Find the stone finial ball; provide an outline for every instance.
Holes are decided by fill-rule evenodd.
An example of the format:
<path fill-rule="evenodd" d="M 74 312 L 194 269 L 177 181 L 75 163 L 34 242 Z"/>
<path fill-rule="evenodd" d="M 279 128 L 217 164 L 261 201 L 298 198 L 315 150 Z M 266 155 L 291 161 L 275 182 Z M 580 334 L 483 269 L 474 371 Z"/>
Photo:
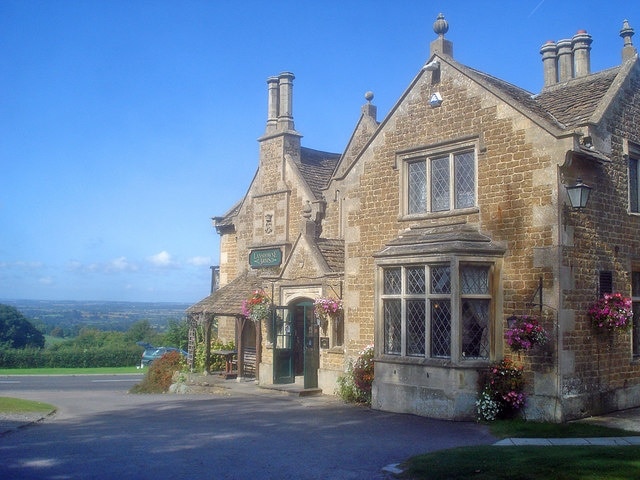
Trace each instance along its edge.
<path fill-rule="evenodd" d="M 449 26 L 448 22 L 445 20 L 444 16 L 441 12 L 437 18 L 433 25 L 433 29 L 436 34 L 440 36 L 444 36 L 444 34 L 448 32 Z"/>
<path fill-rule="evenodd" d="M 371 91 L 367 91 L 364 96 L 367 101 L 370 102 L 372 101 L 374 97 L 374 93 Z"/>

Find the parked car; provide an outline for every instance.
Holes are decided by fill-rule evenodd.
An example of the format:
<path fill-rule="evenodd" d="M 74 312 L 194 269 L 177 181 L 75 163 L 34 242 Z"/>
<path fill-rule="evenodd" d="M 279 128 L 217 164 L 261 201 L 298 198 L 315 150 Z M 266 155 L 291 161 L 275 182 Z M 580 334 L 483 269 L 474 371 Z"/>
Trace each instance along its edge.
<path fill-rule="evenodd" d="M 178 348 L 172 347 L 157 347 L 139 342 L 138 345 L 143 346 L 145 349 L 142 355 L 140 367 L 142 368 L 148 366 L 155 360 L 161 357 L 165 354 L 173 351 L 177 351 L 186 358 L 188 354 L 187 352 Z"/>

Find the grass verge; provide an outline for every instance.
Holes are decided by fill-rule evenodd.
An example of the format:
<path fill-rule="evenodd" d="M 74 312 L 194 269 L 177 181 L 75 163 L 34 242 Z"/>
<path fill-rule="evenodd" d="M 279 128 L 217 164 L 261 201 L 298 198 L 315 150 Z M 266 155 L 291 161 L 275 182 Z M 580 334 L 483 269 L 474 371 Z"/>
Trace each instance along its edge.
<path fill-rule="evenodd" d="M 138 373 L 142 374 L 146 371 L 135 366 L 131 367 L 111 367 L 89 368 L 51 368 L 17 369 L 0 369 L 0 375 L 67 375 L 90 374 L 129 374 Z"/>
<path fill-rule="evenodd" d="M 487 423 L 493 436 L 500 438 L 572 438 L 597 437 L 639 436 L 640 432 L 636 432 L 615 428 L 607 427 L 600 425 L 578 422 L 572 422 L 561 424 L 527 421 L 519 419 L 513 420 L 499 420 Z"/>
<path fill-rule="evenodd" d="M 38 413 L 47 414 L 55 410 L 54 406 L 46 403 L 9 397 L 0 397 L 0 413 L 7 414 L 21 414 Z"/>
<path fill-rule="evenodd" d="M 617 480 L 633 478 L 640 478 L 640 446 L 526 446 L 511 447 L 481 446 L 451 449 L 413 457 L 404 464 L 405 472 L 402 477 L 413 480 L 459 480 L 463 479 L 480 480 L 544 480 L 548 479 L 567 480 Z M 491 433 L 498 438 L 568 438 L 636 436 L 640 433 L 586 423 L 574 422 L 562 424 L 535 422 L 515 419 L 487 423 Z"/>
<path fill-rule="evenodd" d="M 544 480 L 548 479 L 561 480 L 616 480 L 638 478 L 640 471 L 640 446 L 603 447 L 597 446 L 575 446 L 505 447 L 483 446 L 457 448 L 414 457 L 404 464 L 405 471 L 401 478 L 416 480 L 508 480 Z"/>

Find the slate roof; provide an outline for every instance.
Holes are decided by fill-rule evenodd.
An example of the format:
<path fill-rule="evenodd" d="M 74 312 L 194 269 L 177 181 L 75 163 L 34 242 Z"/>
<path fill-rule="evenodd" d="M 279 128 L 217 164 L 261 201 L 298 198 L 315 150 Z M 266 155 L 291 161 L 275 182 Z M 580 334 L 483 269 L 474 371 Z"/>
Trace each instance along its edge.
<path fill-rule="evenodd" d="M 202 300 L 187 309 L 186 313 L 190 315 L 201 314 L 217 315 L 240 316 L 241 312 L 242 302 L 246 299 L 256 290 L 262 288 L 262 280 L 258 276 L 251 272 L 246 272 L 230 282 Z"/>
<path fill-rule="evenodd" d="M 611 86 L 621 68 L 617 67 L 590 75 L 573 79 L 565 83 L 545 89 L 536 98 L 537 103 L 561 122 L 566 128 L 570 128 L 582 125 L 588 121 Z"/>
<path fill-rule="evenodd" d="M 546 88 L 539 94 L 535 95 L 519 87 L 480 71 L 465 67 L 470 73 L 508 97 L 525 109 L 541 118 L 556 127 L 564 130 L 574 128 L 588 122 L 614 81 L 621 68 L 617 67 L 592 74 L 572 79 Z"/>
<path fill-rule="evenodd" d="M 332 239 L 318 238 L 314 240 L 319 250 L 332 272 L 344 272 L 344 240 L 338 239 Z"/>
<path fill-rule="evenodd" d="M 300 156 L 300 160 L 296 162 L 302 176 L 310 188 L 317 200 L 322 199 L 322 190 L 326 188 L 340 159 L 341 154 L 332 153 L 315 150 L 301 146 Z"/>

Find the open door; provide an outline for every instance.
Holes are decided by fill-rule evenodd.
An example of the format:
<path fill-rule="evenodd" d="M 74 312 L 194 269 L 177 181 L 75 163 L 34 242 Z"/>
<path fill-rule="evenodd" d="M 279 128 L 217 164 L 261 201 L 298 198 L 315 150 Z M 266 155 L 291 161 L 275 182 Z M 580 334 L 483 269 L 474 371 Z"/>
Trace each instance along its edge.
<path fill-rule="evenodd" d="M 307 302 L 296 305 L 297 308 L 302 310 L 301 314 L 304 320 L 304 389 L 318 388 L 319 349 L 319 327 L 314 314 L 314 308 L 312 303 Z"/>
<path fill-rule="evenodd" d="M 272 321 L 273 343 L 273 360 L 274 384 L 281 384 L 294 383 L 296 375 L 304 377 L 304 388 L 317 388 L 318 384 L 319 352 L 319 329 L 314 315 L 313 302 L 305 301 L 286 307 L 275 307 Z"/>
<path fill-rule="evenodd" d="M 294 370 L 294 312 L 287 307 L 275 307 L 272 319 L 273 345 L 273 380 L 274 384 L 281 384 L 294 383 L 295 379 Z"/>

